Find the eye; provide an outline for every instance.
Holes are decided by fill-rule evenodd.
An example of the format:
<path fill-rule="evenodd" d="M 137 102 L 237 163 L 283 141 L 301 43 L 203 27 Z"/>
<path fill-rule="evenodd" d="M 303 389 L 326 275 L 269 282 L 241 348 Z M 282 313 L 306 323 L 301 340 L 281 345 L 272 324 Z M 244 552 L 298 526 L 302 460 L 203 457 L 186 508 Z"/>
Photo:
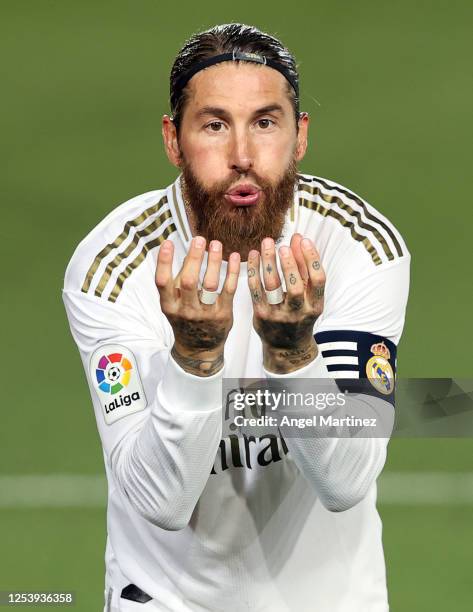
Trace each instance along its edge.
<path fill-rule="evenodd" d="M 258 127 L 259 127 L 264 130 L 265 130 L 273 126 L 275 122 L 270 119 L 266 118 L 263 119 L 259 119 L 257 122 Z"/>
<path fill-rule="evenodd" d="M 206 128 L 212 130 L 210 131 L 217 132 L 222 131 L 223 123 L 220 121 L 213 121 L 206 126 Z"/>

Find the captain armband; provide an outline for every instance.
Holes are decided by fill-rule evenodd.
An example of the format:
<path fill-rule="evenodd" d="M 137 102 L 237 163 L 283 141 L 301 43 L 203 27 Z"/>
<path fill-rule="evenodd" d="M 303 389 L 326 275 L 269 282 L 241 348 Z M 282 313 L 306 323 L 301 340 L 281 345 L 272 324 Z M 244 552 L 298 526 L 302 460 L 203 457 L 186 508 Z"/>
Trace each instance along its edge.
<path fill-rule="evenodd" d="M 371 395 L 389 401 L 394 407 L 394 396 L 397 347 L 393 342 L 385 337 L 365 332 L 345 330 L 325 331 L 316 333 L 315 337 L 319 350 L 322 354 L 327 369 L 336 381 L 340 390 Z"/>

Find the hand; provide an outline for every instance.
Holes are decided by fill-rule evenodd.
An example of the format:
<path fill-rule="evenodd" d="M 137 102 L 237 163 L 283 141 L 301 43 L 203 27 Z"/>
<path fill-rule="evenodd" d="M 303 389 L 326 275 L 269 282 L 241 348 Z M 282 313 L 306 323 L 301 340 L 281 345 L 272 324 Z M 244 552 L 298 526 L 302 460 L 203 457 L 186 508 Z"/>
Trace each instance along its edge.
<path fill-rule="evenodd" d="M 317 356 L 318 351 L 313 334 L 314 323 L 323 311 L 325 278 L 319 255 L 312 242 L 296 233 L 291 240 L 290 247 L 283 246 L 279 250 L 279 257 L 286 284 L 287 292 L 282 303 L 275 305 L 268 304 L 264 289 L 270 291 L 282 286 L 276 265 L 276 254 L 274 242 L 271 238 L 264 239 L 261 248 L 263 268 L 264 288 L 260 277 L 260 256 L 257 250 L 250 251 L 248 259 L 248 281 L 254 308 L 253 326 L 263 342 L 263 355 L 264 367 L 271 372 L 286 373 L 296 370 L 311 362 Z"/>
<path fill-rule="evenodd" d="M 159 251 L 156 273 L 156 285 L 160 294 L 161 308 L 172 327 L 175 339 L 171 354 L 181 367 L 190 373 L 201 376 L 209 376 L 219 371 L 224 366 L 223 354 L 225 342 L 233 323 L 233 299 L 237 286 L 240 267 L 240 254 L 234 253 L 230 254 L 225 282 L 221 293 L 214 304 L 208 305 L 200 302 L 198 289 L 199 275 L 205 251 L 206 240 L 198 236 L 193 239 L 189 250 L 182 267 L 175 280 L 172 276 L 172 265 L 174 250 L 173 241 L 167 240 L 163 243 Z M 222 244 L 218 241 L 211 241 L 207 267 L 203 281 L 203 287 L 209 291 L 217 291 L 219 282 L 219 276 L 222 259 Z"/>

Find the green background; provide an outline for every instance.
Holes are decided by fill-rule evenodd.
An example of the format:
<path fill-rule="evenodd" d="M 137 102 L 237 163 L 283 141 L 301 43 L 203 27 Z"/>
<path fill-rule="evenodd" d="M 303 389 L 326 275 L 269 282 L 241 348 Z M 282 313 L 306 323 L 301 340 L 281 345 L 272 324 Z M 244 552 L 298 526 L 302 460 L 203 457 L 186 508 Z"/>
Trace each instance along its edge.
<path fill-rule="evenodd" d="M 412 254 L 412 282 L 405 330 L 399 352 L 399 376 L 472 378 L 472 300 L 470 227 L 473 217 L 470 195 L 472 119 L 471 36 L 473 5 L 470 1 L 304 1 L 294 4 L 241 1 L 228 10 L 222 2 L 164 3 L 154 0 L 93 2 L 89 0 L 3 0 L 0 11 L 2 203 L 2 406 L 0 432 L 0 475 L 103 474 L 101 450 L 81 362 L 70 336 L 60 296 L 65 267 L 77 243 L 116 205 L 139 193 L 167 185 L 176 175 L 161 149 L 160 118 L 167 111 L 168 73 L 177 50 L 191 32 L 231 20 L 251 23 L 281 37 L 300 62 L 302 106 L 312 117 L 310 148 L 301 170 L 339 181 L 367 199 L 399 228 Z M 473 599 L 473 506 L 445 502 L 438 505 L 381 505 L 391 607 L 394 612 L 470 611 Z M 64 589 L 78 592 L 77 610 L 101 610 L 106 513 L 101 508 L 0 508 L 0 589 Z M 392 440 L 386 472 L 473 472 L 472 440 L 416 440 Z"/>

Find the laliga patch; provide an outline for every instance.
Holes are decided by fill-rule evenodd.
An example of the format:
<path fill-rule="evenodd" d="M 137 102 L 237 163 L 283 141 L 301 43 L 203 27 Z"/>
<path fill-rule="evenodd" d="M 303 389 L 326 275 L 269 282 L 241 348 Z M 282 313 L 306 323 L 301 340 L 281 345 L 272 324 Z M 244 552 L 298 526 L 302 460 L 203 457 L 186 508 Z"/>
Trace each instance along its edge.
<path fill-rule="evenodd" d="M 124 346 L 118 345 L 105 345 L 95 351 L 90 360 L 90 380 L 95 389 L 103 410 L 105 422 L 109 425 L 118 420 L 133 413 L 146 409 L 147 403 L 137 366 L 136 360 L 132 352 Z"/>

